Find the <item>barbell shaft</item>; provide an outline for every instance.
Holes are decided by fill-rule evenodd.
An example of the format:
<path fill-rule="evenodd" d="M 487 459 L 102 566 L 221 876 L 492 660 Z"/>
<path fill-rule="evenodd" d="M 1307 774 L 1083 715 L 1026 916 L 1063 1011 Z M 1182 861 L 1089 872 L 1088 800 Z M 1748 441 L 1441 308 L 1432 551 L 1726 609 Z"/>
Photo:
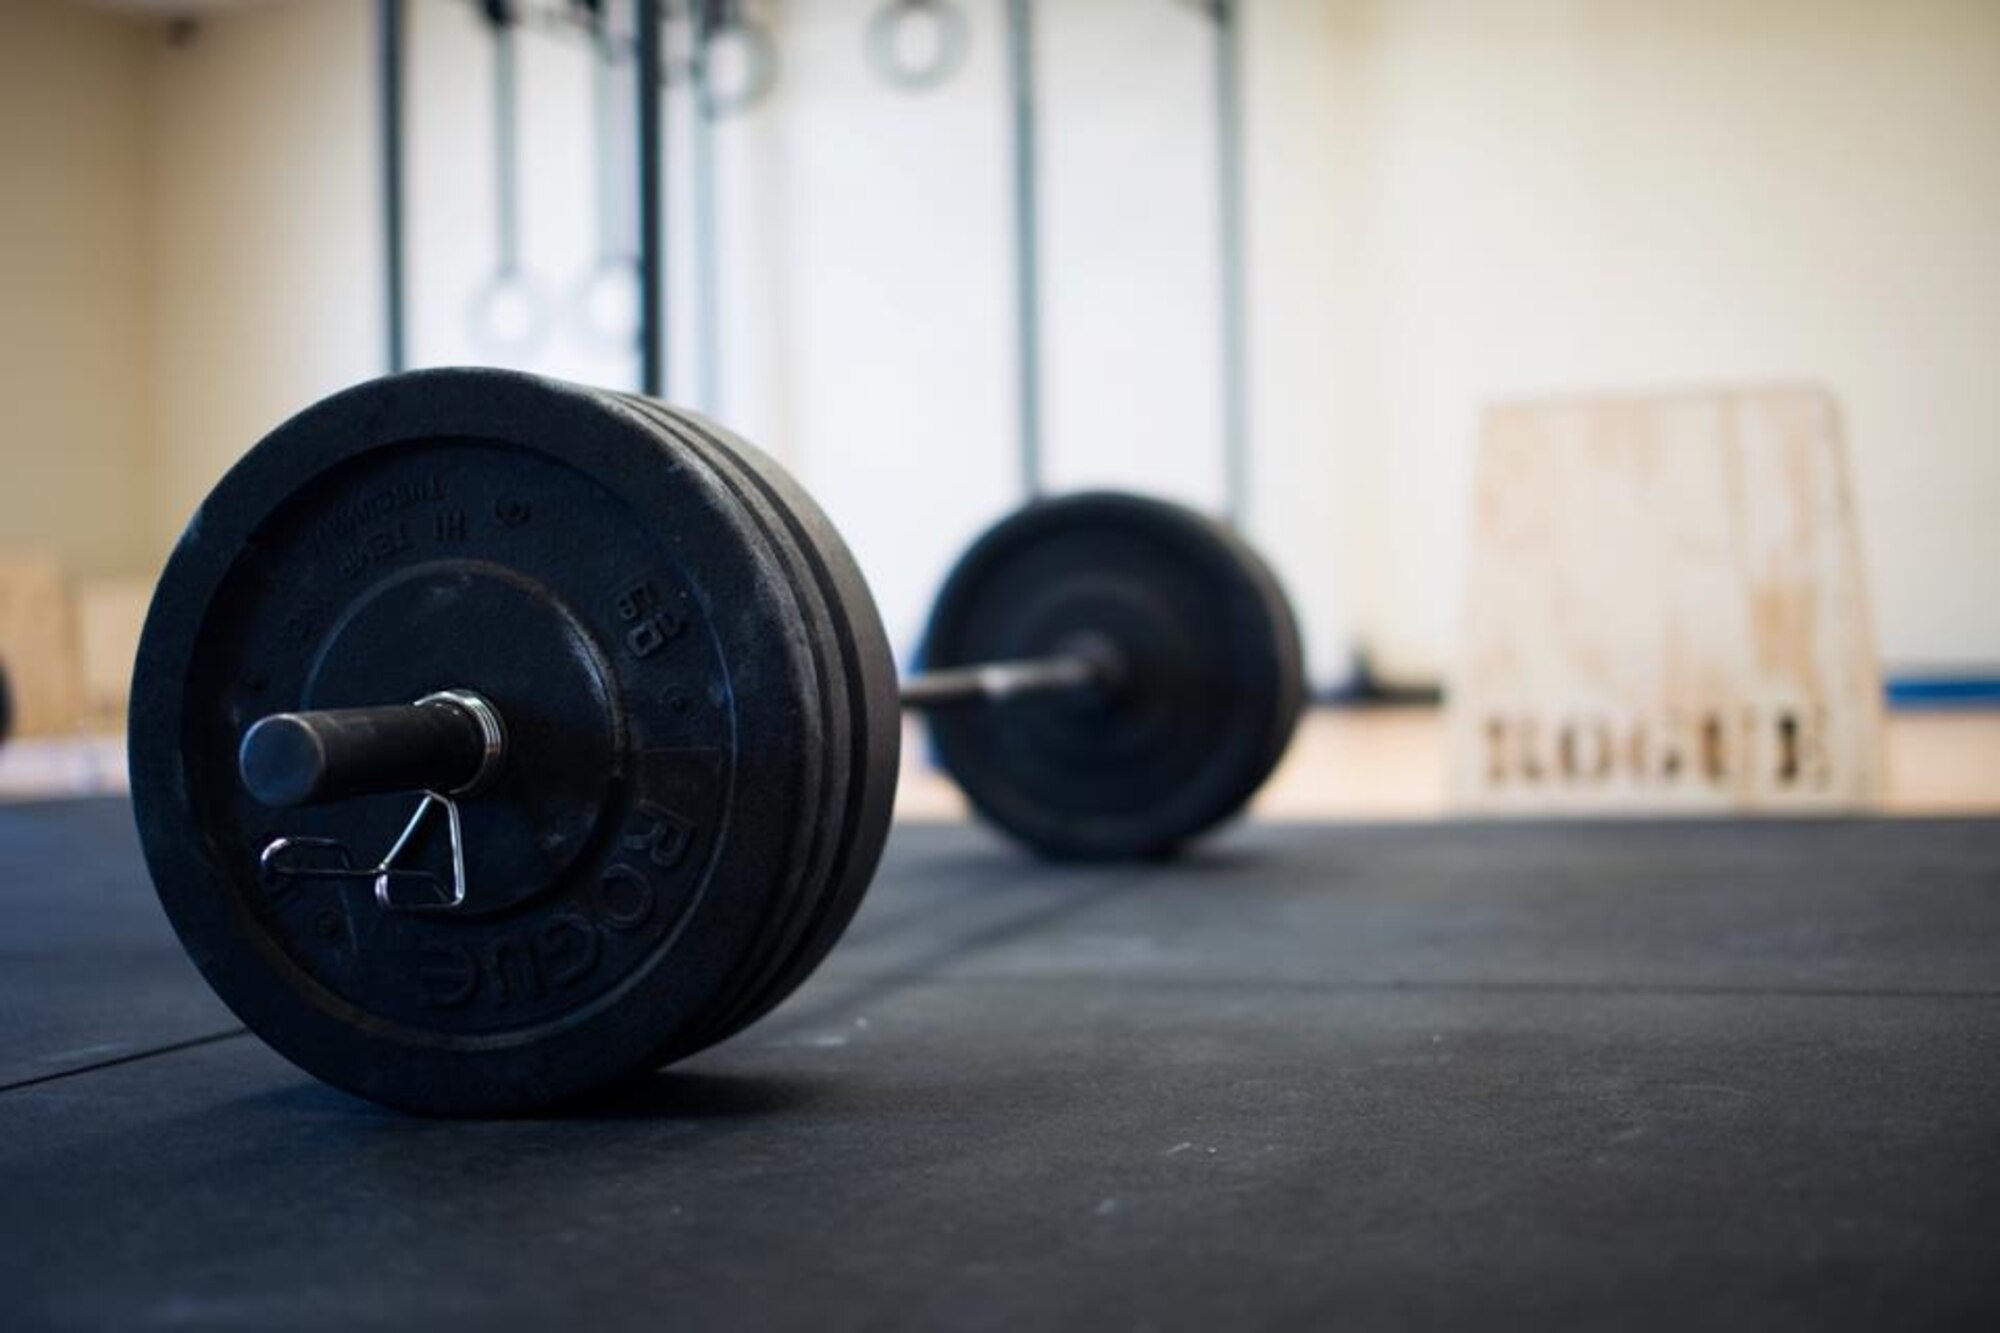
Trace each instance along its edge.
<path fill-rule="evenodd" d="M 244 733 L 237 765 L 245 788 L 262 804 L 277 807 L 310 805 L 362 795 L 417 791 L 457 794 L 478 786 L 498 768 L 504 735 L 497 711 L 477 695 L 451 690 L 413 704 L 277 713 L 258 720 Z M 969 665 L 913 674 L 901 683 L 902 705 L 918 710 L 994 702 L 1029 694 L 1100 688 L 1114 683 L 1117 671 L 1102 655 L 1077 653 Z"/>
<path fill-rule="evenodd" d="M 998 701 L 1024 694 L 1100 687 L 1108 682 L 1105 664 L 1084 655 L 1059 655 L 1047 657 L 976 664 L 918 673 L 903 680 L 900 691 L 903 706 L 918 709 Z"/>
<path fill-rule="evenodd" d="M 472 790 L 498 769 L 505 737 L 496 711 L 479 696 L 452 690 L 412 704 L 280 713 L 260 719 L 246 731 L 238 749 L 238 771 L 247 790 L 262 804 L 278 807 L 302 806 L 369 794 L 416 791 L 456 794 Z"/>

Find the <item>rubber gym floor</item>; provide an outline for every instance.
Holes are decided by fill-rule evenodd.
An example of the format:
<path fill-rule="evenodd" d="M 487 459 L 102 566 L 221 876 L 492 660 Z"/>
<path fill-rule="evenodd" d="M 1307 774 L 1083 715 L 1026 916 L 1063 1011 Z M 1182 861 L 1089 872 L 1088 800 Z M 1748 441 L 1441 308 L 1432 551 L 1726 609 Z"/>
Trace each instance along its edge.
<path fill-rule="evenodd" d="M 1242 825 L 1178 864 L 1081 870 L 1043 866 L 965 824 L 901 824 L 868 904 L 830 963 L 775 1016 L 619 1100 L 557 1118 L 458 1124 L 393 1114 L 321 1086 L 242 1033 L 183 957 L 154 902 L 120 798 L 0 807 L 0 1214 L 0 1326 L 271 1328 L 418 1326 L 659 1328 L 1842 1327 L 2000 1327 L 2000 822 L 1955 819 L 1643 824 Z"/>

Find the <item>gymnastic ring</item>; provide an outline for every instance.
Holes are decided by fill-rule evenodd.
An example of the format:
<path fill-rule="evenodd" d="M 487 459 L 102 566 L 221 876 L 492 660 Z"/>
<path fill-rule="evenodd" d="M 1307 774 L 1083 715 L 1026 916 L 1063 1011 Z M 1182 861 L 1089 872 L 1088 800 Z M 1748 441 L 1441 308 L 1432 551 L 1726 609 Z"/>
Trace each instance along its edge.
<path fill-rule="evenodd" d="M 542 285 L 525 272 L 496 272 L 475 291 L 467 307 L 467 327 L 471 342 L 484 354 L 502 357 L 521 357 L 537 348 L 546 337 L 550 321 L 550 302 Z"/>
<path fill-rule="evenodd" d="M 594 349 L 606 352 L 630 352 L 636 348 L 640 323 L 640 286 L 636 259 L 630 256 L 600 256 L 573 286 L 569 297 L 570 325 L 578 341 Z"/>
<path fill-rule="evenodd" d="M 738 17 L 711 30 L 703 40 L 703 62 L 707 63 L 707 50 L 723 39 L 733 40 L 742 46 L 745 73 L 741 87 L 721 96 L 704 78 L 700 90 L 702 111 L 710 119 L 719 119 L 749 111 L 765 100 L 775 86 L 777 75 L 777 59 L 775 43 L 768 28 L 753 19 Z"/>
<path fill-rule="evenodd" d="M 876 75 L 891 86 L 910 91 L 924 91 L 938 86 L 949 80 L 964 63 L 969 48 L 970 26 L 964 11 L 949 0 L 885 0 L 868 23 L 864 45 L 869 65 Z M 907 22 L 925 16 L 936 28 L 936 43 L 928 60 L 917 64 L 904 63 L 898 42 Z"/>

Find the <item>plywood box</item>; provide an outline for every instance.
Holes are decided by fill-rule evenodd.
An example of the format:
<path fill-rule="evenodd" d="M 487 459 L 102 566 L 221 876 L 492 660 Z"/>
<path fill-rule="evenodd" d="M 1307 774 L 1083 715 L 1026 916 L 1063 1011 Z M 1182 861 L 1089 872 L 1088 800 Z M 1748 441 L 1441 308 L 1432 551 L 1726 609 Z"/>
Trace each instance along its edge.
<path fill-rule="evenodd" d="M 143 580 L 107 579 L 80 582 L 75 592 L 75 607 L 79 664 L 81 725 L 88 730 L 104 732 L 122 729 L 137 643 L 150 599 L 151 585 Z"/>
<path fill-rule="evenodd" d="M 25 736 L 64 734 L 73 730 L 77 720 L 77 656 L 71 604 L 61 570 L 52 558 L 34 553 L 0 553 L 0 664 L 7 673 L 13 708 L 12 733 Z"/>
<path fill-rule="evenodd" d="M 1742 811 L 1850 808 L 1874 804 L 1883 790 L 1880 687 L 1838 411 L 1829 396 L 1809 388 L 1767 388 L 1499 406 L 1485 417 L 1480 444 L 1460 659 L 1449 696 L 1450 791 L 1458 808 L 1485 812 Z"/>

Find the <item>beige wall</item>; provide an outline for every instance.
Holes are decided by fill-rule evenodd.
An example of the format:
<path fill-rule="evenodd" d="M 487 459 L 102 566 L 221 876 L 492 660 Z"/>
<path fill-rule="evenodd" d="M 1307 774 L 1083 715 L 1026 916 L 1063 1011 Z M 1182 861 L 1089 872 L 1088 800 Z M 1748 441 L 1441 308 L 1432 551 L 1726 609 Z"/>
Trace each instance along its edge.
<path fill-rule="evenodd" d="M 315 397 L 379 371 L 379 266 L 373 191 L 370 7 L 362 0 L 260 5 L 214 13 L 173 41 L 162 19 L 65 0 L 0 0 L 0 402 L 5 404 L 0 501 L 0 546 L 49 549 L 73 575 L 150 574 L 212 482 L 262 432 Z"/>
<path fill-rule="evenodd" d="M 363 0 L 313 0 L 309 3 L 254 6 L 213 15 L 183 44 L 155 43 L 150 56 L 152 151 L 148 227 L 153 243 L 150 438 L 159 466 L 148 519 L 162 551 L 218 476 L 269 428 L 320 396 L 381 371 L 379 251 L 376 222 L 371 6 Z"/>
<path fill-rule="evenodd" d="M 142 406 L 145 371 L 145 63 L 149 34 L 131 21 L 61 0 L 0 1 L 0 319 L 0 548 L 36 548 L 52 552 L 68 569 L 92 575 L 143 571 L 152 559 L 144 497 L 147 475 Z"/>

